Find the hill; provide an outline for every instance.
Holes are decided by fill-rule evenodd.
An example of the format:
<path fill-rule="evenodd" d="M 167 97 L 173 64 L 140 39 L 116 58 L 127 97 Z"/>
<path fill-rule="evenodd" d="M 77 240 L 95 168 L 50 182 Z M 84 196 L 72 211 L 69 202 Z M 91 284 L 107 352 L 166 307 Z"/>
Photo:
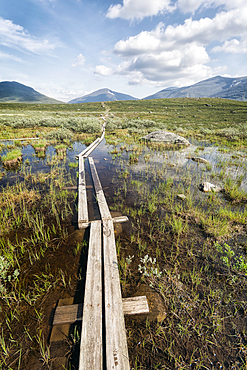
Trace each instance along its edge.
<path fill-rule="evenodd" d="M 160 91 L 155 94 L 146 97 L 143 99 L 155 99 L 170 98 L 193 97 L 217 97 L 242 101 L 247 101 L 247 77 L 234 78 L 230 78 L 226 77 L 216 76 L 199 82 L 193 85 L 185 87 L 177 88 L 168 88 Z"/>
<path fill-rule="evenodd" d="M 68 102 L 69 104 L 86 103 L 96 102 L 109 101 L 131 100 L 138 100 L 138 99 L 129 95 L 113 91 L 107 88 L 104 88 L 78 98 L 72 100 Z"/>
<path fill-rule="evenodd" d="M 54 99 L 50 98 L 38 92 L 32 88 L 17 82 L 13 81 L 2 81 L 4 82 L 0 82 L 0 102 L 15 103 L 34 103 L 51 104 L 64 103 Z"/>

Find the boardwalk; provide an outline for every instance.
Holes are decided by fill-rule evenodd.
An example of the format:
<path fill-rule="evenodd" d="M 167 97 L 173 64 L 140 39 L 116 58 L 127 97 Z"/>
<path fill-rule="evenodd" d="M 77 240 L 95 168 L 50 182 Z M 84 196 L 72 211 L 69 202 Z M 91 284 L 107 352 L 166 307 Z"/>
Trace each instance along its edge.
<path fill-rule="evenodd" d="M 80 349 L 79 370 L 100 370 L 104 369 L 111 370 L 130 370 L 127 342 L 124 318 L 124 314 L 147 314 L 149 310 L 146 297 L 138 297 L 122 299 L 115 240 L 114 227 L 114 222 L 124 222 L 129 219 L 123 216 L 112 219 L 100 181 L 93 158 L 89 156 L 104 138 L 106 121 L 102 127 L 102 136 L 94 141 L 91 145 L 78 155 L 79 163 L 78 196 L 78 228 L 90 227 L 90 232 L 84 300 L 83 304 L 58 307 L 54 318 L 54 325 L 60 325 L 82 320 L 82 327 Z M 87 199 L 84 161 L 86 157 L 88 159 L 101 219 L 94 221 L 89 221 Z"/>
<path fill-rule="evenodd" d="M 113 222 L 94 163 L 93 158 L 89 157 L 89 162 L 96 195 L 101 217 L 101 221 L 92 221 L 90 224 L 90 238 L 88 256 L 86 283 L 82 321 L 82 329 L 79 370 L 102 369 L 102 361 L 105 361 L 107 369 L 126 370 L 130 369 L 128 355 L 127 341 L 126 336 L 121 291 L 115 241 Z M 103 341 L 105 345 L 106 358 L 102 360 L 102 351 Z M 102 338 L 102 325 L 104 328 L 105 338 Z M 102 269 L 103 273 L 103 280 L 98 271 Z M 103 254 L 101 258 L 101 250 L 103 250 Z M 104 297 L 102 297 L 102 291 L 104 291 Z M 102 300 L 105 304 L 102 308 Z"/>

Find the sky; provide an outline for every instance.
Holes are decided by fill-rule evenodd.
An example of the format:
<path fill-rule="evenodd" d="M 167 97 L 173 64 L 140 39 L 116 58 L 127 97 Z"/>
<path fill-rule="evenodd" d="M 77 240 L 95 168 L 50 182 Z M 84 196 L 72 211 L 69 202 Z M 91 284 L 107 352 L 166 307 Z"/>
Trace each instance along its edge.
<path fill-rule="evenodd" d="M 48 96 L 65 102 L 103 88 L 107 88 L 139 98 L 145 97 L 165 88 L 187 86 L 202 80 L 219 75 L 229 77 L 247 76 L 247 0 L 0 0 L 0 81 L 16 81 L 31 87 Z"/>

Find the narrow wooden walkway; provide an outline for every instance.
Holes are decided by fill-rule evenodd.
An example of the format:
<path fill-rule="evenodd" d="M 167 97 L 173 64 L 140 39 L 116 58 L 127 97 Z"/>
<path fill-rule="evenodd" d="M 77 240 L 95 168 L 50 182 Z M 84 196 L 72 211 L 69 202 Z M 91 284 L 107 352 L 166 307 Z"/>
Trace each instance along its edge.
<path fill-rule="evenodd" d="M 104 194 L 96 169 L 93 158 L 89 157 L 89 163 L 101 217 L 101 221 L 92 221 L 90 224 L 90 236 L 86 282 L 83 313 L 82 320 L 82 331 L 80 353 L 80 363 L 79 370 L 102 369 L 104 360 L 108 369 L 130 370 L 129 361 L 121 292 L 115 241 L 113 221 Z M 106 359 L 102 358 L 102 347 L 104 341 L 105 347 Z M 105 338 L 102 338 L 102 329 L 105 334 Z M 101 269 L 103 273 L 101 279 Z M 85 197 L 80 199 L 84 201 Z M 104 307 L 101 306 L 104 301 Z M 102 290 L 104 294 L 102 297 Z"/>
<path fill-rule="evenodd" d="M 86 188 L 84 160 L 99 144 L 103 140 L 105 132 L 105 121 L 102 128 L 102 136 L 97 139 L 78 156 L 79 162 L 78 203 L 78 228 L 90 227 L 90 232 L 84 302 L 84 306 L 80 305 L 74 305 L 58 307 L 54 319 L 54 325 L 64 324 L 82 320 L 82 326 L 79 365 L 79 370 L 102 370 L 103 368 L 109 370 L 130 370 L 127 342 L 124 318 L 124 314 L 145 314 L 149 313 L 149 309 L 146 297 L 138 297 L 122 299 L 115 240 L 114 231 L 114 222 L 123 222 L 128 220 L 126 216 L 112 218 L 110 211 L 107 204 L 93 158 L 89 157 L 88 159 L 101 219 L 89 222 Z"/>
<path fill-rule="evenodd" d="M 102 369 L 103 363 L 103 356 L 102 351 L 103 351 L 102 328 L 102 264 L 101 231 L 101 221 L 92 221 L 91 223 L 89 249 L 88 251 L 87 274 L 85 292 L 83 312 L 82 330 L 81 337 L 79 370 Z"/>

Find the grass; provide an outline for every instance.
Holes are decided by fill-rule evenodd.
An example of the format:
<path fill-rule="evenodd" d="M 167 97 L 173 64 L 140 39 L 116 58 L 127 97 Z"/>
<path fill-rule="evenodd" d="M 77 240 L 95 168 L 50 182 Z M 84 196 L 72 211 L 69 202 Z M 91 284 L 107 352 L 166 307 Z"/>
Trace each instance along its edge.
<path fill-rule="evenodd" d="M 39 140 L 37 141 L 32 143 L 33 148 L 36 149 L 40 149 L 38 148 L 42 149 L 45 149 L 48 144 L 47 141 L 43 140 Z"/>
<path fill-rule="evenodd" d="M 7 154 L 2 156 L 1 158 L 2 162 L 10 161 L 20 158 L 22 155 L 22 151 L 19 149 L 16 149 L 9 151 Z"/>
<path fill-rule="evenodd" d="M 65 274 L 59 274 L 60 269 L 64 269 L 64 263 L 52 262 L 52 256 L 67 238 L 66 221 L 74 213 L 70 205 L 74 200 L 74 196 L 61 188 L 70 183 L 70 179 L 66 172 L 65 167 L 53 167 L 48 174 L 39 173 L 33 176 L 22 167 L 25 180 L 3 188 L 0 194 L 0 203 L 1 207 L 0 218 L 0 284 L 2 335 L 0 357 L 1 366 L 11 368 L 16 365 L 9 365 L 18 358 L 17 363 L 22 364 L 21 352 L 24 357 L 31 347 L 33 353 L 37 352 L 46 365 L 49 358 L 47 350 L 47 335 L 43 327 L 43 318 L 41 314 L 44 300 L 52 296 L 61 284 L 66 286 L 66 291 L 70 286 L 72 276 Z M 71 260 L 75 260 L 74 253 Z M 34 317 L 31 321 L 29 316 Z"/>
<path fill-rule="evenodd" d="M 116 172 L 123 184 L 116 189 L 114 201 L 123 214 L 129 214 L 132 228 L 131 236 L 125 235 L 118 246 L 122 262 L 120 270 L 123 293 L 129 296 L 143 280 L 162 296 L 167 315 L 163 323 L 156 320 L 150 322 L 126 319 L 131 366 L 135 369 L 205 369 L 227 369 L 231 368 L 246 369 L 246 326 L 243 322 L 246 312 L 246 297 L 242 294 L 246 286 L 246 229 L 245 192 L 239 188 L 246 175 L 246 165 L 241 163 L 245 175 L 235 178 L 233 171 L 226 176 L 226 171 L 240 164 L 241 156 L 222 161 L 221 157 L 211 159 L 206 172 L 189 161 L 185 171 L 182 166 L 171 168 L 167 160 L 177 157 L 176 153 L 157 146 L 146 148 L 138 156 L 139 170 L 134 170 L 135 164 L 130 162 L 128 156 L 120 158 L 116 164 L 122 167 L 122 172 Z M 199 194 L 197 185 L 206 180 L 224 184 L 224 194 Z M 124 267 L 124 262 L 129 253 L 135 255 L 129 267 L 129 278 Z M 181 202 L 175 196 L 181 192 L 188 198 Z M 156 158 L 162 158 L 164 150 L 168 158 L 161 162 Z M 124 168 L 128 168 L 129 175 L 123 178 Z M 223 151 L 219 148 L 219 153 L 233 153 L 228 149 Z M 243 237 L 242 245 L 237 242 L 239 236 Z M 156 263 L 147 265 L 149 258 Z M 229 355 L 234 346 L 235 352 Z M 239 159 L 235 164 L 232 159 Z M 208 149 L 200 147 L 200 151 Z"/>
<path fill-rule="evenodd" d="M 128 216 L 130 221 L 116 241 L 122 292 L 124 297 L 147 294 L 152 314 L 144 318 L 126 317 L 126 327 L 131 369 L 246 369 L 247 351 L 246 302 L 247 244 L 245 183 L 247 170 L 245 128 L 247 103 L 217 99 L 172 99 L 150 101 L 108 102 L 107 106 L 114 115 L 106 126 L 106 146 L 100 148 L 111 154 L 115 162 L 107 161 L 99 172 L 110 208 Z M 54 304 L 59 297 L 75 294 L 76 285 L 82 281 L 83 269 L 78 260 L 88 253 L 86 240 L 71 244 L 68 232 L 76 208 L 75 193 L 63 189 L 75 184 L 69 175 L 75 174 L 78 163 L 65 158 L 58 164 L 57 156 L 47 158 L 49 171 L 34 173 L 32 160 L 22 165 L 17 174 L 13 171 L 14 180 L 3 174 L 0 196 L 0 284 L 1 297 L 0 358 L 2 368 L 23 369 L 33 355 L 44 369 L 52 365 L 52 355 L 49 351 L 47 318 L 50 313 L 48 306 Z M 22 128 L 18 117 L 7 116 L 0 122 L 2 136 L 17 137 L 34 135 L 54 145 L 66 147 L 76 140 L 89 144 L 97 137 L 97 129 L 91 132 L 92 126 L 101 120 L 98 115 L 106 112 L 99 102 L 93 104 L 40 106 L 0 104 L 1 111 L 25 115 Z M 197 151 L 190 153 L 158 145 L 148 146 L 140 140 L 144 134 L 155 129 L 166 129 L 178 133 L 196 143 Z M 198 189 L 199 183 L 208 181 L 225 188 L 223 193 L 203 194 Z M 209 165 L 200 165 L 188 159 L 195 154 L 202 155 L 210 161 Z M 78 338 L 75 334 L 71 347 L 75 348 Z M 185 194 L 186 200 L 178 199 L 177 194 Z M 85 123 L 88 118 L 92 118 L 88 129 Z M 13 151 L 4 145 L 1 150 Z"/>

